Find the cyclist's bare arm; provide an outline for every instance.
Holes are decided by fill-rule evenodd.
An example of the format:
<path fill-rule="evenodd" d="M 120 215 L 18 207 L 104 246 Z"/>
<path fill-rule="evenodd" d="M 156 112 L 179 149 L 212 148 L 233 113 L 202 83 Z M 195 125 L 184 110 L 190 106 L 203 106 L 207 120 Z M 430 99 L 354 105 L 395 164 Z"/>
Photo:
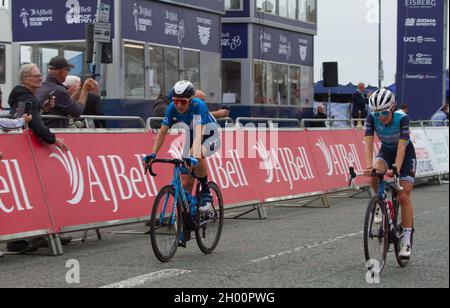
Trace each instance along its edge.
<path fill-rule="evenodd" d="M 365 138 L 365 142 L 366 168 L 368 170 L 373 168 L 374 147 L 374 140 L 375 140 L 374 136 L 366 136 Z"/>
<path fill-rule="evenodd" d="M 153 153 L 158 154 L 163 145 L 167 134 L 168 134 L 169 128 L 168 126 L 164 126 L 164 124 L 161 128 L 159 133 L 156 138 L 153 150 Z"/>
<path fill-rule="evenodd" d="M 212 114 L 214 118 L 219 119 L 225 118 L 229 116 L 230 112 L 229 110 L 223 109 L 221 110 L 220 110 L 212 112 L 210 113 Z"/>
<path fill-rule="evenodd" d="M 396 161 L 395 165 L 399 171 L 403 168 L 402 167 L 404 160 L 406 151 L 409 141 L 405 140 L 400 140 L 398 147 Z"/>

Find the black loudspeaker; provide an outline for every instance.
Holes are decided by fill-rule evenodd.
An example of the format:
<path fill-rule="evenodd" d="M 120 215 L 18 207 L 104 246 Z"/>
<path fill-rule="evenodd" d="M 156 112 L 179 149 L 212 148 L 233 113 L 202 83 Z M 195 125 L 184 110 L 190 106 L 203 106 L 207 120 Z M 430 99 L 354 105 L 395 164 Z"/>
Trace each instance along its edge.
<path fill-rule="evenodd" d="M 338 82 L 338 63 L 336 62 L 324 62 L 323 65 L 323 73 L 324 87 L 336 87 L 339 85 Z"/>
<path fill-rule="evenodd" d="M 86 63 L 92 63 L 93 54 L 94 48 L 94 43 L 93 39 L 94 31 L 94 24 L 87 24 L 86 27 Z M 113 49 L 112 42 L 110 43 L 102 43 L 102 51 L 101 63 L 106 64 L 114 63 L 113 62 Z"/>

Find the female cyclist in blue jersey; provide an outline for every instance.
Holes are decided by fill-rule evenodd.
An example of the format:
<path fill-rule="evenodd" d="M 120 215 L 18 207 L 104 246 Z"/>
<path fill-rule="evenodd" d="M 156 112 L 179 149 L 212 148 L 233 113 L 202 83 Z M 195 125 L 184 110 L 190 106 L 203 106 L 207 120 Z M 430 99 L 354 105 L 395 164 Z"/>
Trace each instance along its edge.
<path fill-rule="evenodd" d="M 404 190 L 399 193 L 399 200 L 401 205 L 402 221 L 402 225 L 404 232 L 404 236 L 402 240 L 401 251 L 399 256 L 404 259 L 409 259 L 411 256 L 411 237 L 413 225 L 413 208 L 411 200 L 411 196 L 415 181 L 415 176 L 417 163 L 415 150 L 413 144 L 410 139 L 410 120 L 409 116 L 396 110 L 396 102 L 395 97 L 392 92 L 386 89 L 380 89 L 373 94 L 369 100 L 370 113 L 366 122 L 366 168 L 365 175 L 370 177 L 374 168 L 380 173 L 386 172 L 388 176 L 393 177 L 393 165 L 396 165 L 400 173 L 400 182 Z M 383 144 L 374 162 L 374 141 L 375 132 Z M 372 186 L 376 192 L 378 188 L 378 178 L 372 178 Z M 377 209 L 378 212 L 375 218 L 375 223 L 381 223 L 381 209 Z"/>
<path fill-rule="evenodd" d="M 157 156 L 164 143 L 165 138 L 175 121 L 178 121 L 177 125 L 186 130 L 188 141 L 185 145 L 185 149 L 183 155 L 185 157 L 193 156 L 199 160 L 199 166 L 193 171 L 199 179 L 202 187 L 202 198 L 199 210 L 202 213 L 213 211 L 212 204 L 212 198 L 208 184 L 208 172 L 206 158 L 212 156 L 220 149 L 221 145 L 217 122 L 213 115 L 209 111 L 205 102 L 195 97 L 196 91 L 192 83 L 188 81 L 180 81 L 174 87 L 171 92 L 172 101 L 168 108 L 159 133 L 154 143 L 153 153 L 145 159 L 145 164 L 150 164 Z M 182 180 L 184 188 L 191 194 L 194 187 L 195 181 L 191 175 L 183 175 Z"/>

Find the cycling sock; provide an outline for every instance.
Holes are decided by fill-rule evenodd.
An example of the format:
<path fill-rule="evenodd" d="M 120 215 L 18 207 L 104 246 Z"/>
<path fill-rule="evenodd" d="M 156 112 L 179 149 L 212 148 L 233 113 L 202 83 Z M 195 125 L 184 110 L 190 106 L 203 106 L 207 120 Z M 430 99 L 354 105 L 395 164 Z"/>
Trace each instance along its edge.
<path fill-rule="evenodd" d="M 208 177 L 203 177 L 205 178 L 200 178 L 199 180 L 201 184 L 202 192 L 207 194 L 211 194 L 210 191 L 210 189 L 208 183 Z"/>
<path fill-rule="evenodd" d="M 404 233 L 404 238 L 403 240 L 404 244 L 411 246 L 411 241 L 412 229 L 410 228 L 405 228 L 403 229 Z"/>

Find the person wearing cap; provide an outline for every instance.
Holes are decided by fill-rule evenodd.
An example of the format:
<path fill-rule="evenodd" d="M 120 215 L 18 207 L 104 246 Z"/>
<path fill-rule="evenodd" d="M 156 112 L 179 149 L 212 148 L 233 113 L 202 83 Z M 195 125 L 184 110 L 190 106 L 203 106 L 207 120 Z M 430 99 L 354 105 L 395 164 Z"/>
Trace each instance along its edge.
<path fill-rule="evenodd" d="M 79 118 L 83 113 L 89 93 L 99 85 L 94 79 L 90 78 L 86 80 L 78 92 L 71 96 L 68 91 L 68 90 L 63 84 L 74 65 L 70 64 L 64 57 L 58 56 L 51 59 L 48 65 L 48 76 L 41 88 L 37 91 L 36 96 L 41 103 L 41 104 L 48 100 L 49 95 L 56 97 L 56 104 L 54 108 L 46 113 L 50 115 Z M 69 119 L 49 119 L 44 123 L 51 128 L 69 128 Z"/>

